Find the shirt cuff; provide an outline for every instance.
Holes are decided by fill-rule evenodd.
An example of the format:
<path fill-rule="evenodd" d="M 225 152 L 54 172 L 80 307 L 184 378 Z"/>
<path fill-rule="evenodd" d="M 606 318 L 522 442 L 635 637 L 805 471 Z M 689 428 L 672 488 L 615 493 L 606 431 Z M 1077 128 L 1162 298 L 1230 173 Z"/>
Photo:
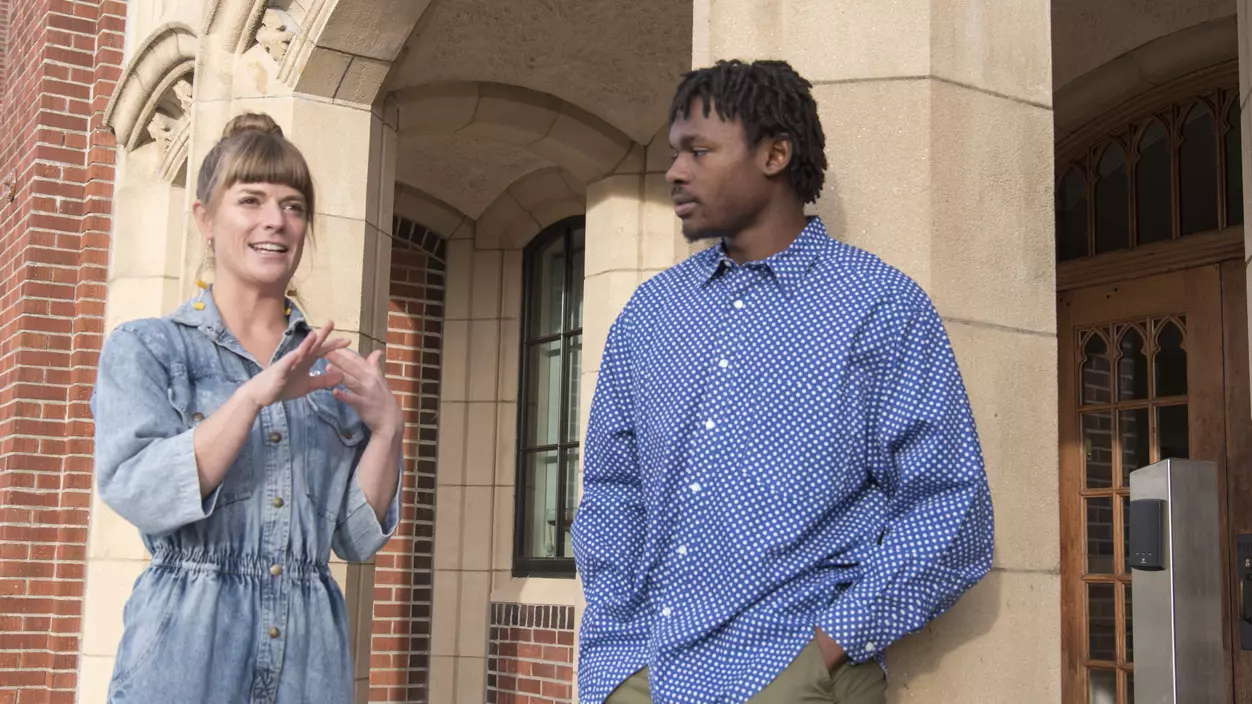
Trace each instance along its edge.
<path fill-rule="evenodd" d="M 345 542 L 351 549 L 358 561 L 366 561 L 382 548 L 395 533 L 399 521 L 402 473 L 394 494 L 381 523 L 360 486 L 354 473 L 350 481 L 347 514 L 339 529 Z"/>
<path fill-rule="evenodd" d="M 831 610 L 818 625 L 832 639 L 844 650 L 849 661 L 858 664 L 870 660 L 884 651 L 893 639 L 888 636 L 874 618 L 874 605 L 847 592 L 834 605 Z"/>
<path fill-rule="evenodd" d="M 184 432 L 170 439 L 172 460 L 170 464 L 175 485 L 175 525 L 182 526 L 205 519 L 214 512 L 224 478 L 206 497 L 201 497 L 199 470 L 194 447 L 194 429 Z"/>

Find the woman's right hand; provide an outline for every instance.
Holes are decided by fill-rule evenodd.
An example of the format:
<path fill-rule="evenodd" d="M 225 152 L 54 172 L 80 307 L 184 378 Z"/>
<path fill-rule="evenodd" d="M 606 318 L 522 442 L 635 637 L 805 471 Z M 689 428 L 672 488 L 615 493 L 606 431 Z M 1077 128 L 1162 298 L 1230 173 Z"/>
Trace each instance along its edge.
<path fill-rule="evenodd" d="M 260 409 L 277 402 L 296 399 L 316 390 L 333 387 L 342 382 L 342 371 L 330 366 L 325 373 L 310 377 L 310 371 L 315 362 L 330 352 L 348 347 L 350 341 L 342 339 L 327 340 L 335 325 L 329 321 L 324 327 L 309 334 L 300 345 L 244 384 L 241 388 Z"/>

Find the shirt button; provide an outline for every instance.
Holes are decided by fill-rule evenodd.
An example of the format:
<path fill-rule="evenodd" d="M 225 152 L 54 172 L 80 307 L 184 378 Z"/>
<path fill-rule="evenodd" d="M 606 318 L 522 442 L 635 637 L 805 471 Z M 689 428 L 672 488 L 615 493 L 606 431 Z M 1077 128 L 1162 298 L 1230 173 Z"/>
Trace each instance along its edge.
<path fill-rule="evenodd" d="M 277 443 L 281 442 L 282 438 L 281 433 L 275 432 L 268 436 L 269 441 L 273 443 Z"/>
<path fill-rule="evenodd" d="M 724 359 L 719 362 L 719 367 L 723 369 L 725 369 L 729 367 L 729 361 Z"/>
<path fill-rule="evenodd" d="M 281 575 L 283 573 L 283 569 L 281 565 L 274 564 L 270 567 L 270 571 L 271 575 L 276 577 Z"/>
<path fill-rule="evenodd" d="M 664 607 L 661 612 L 663 617 L 669 618 L 672 614 L 672 609 L 669 607 Z"/>
<path fill-rule="evenodd" d="M 271 502 L 273 507 L 278 508 L 282 508 L 284 504 L 284 500 L 280 497 L 275 497 Z"/>
<path fill-rule="evenodd" d="M 698 483 L 692 483 L 689 488 L 693 492 L 699 492 L 701 489 L 701 485 Z"/>
<path fill-rule="evenodd" d="M 688 554 L 688 548 L 685 546 L 678 546 L 677 551 L 680 555 L 684 555 L 684 556 Z"/>
<path fill-rule="evenodd" d="M 205 417 L 202 413 L 198 412 L 192 413 L 192 419 L 194 423 L 199 423 L 203 421 Z"/>
<path fill-rule="evenodd" d="M 279 628 L 275 627 L 271 627 L 268 632 L 269 636 L 274 639 L 278 638 L 280 636 L 280 632 Z"/>
<path fill-rule="evenodd" d="M 705 421 L 704 426 L 706 430 L 712 430 L 715 426 L 715 422 L 711 419 Z"/>
<path fill-rule="evenodd" d="M 352 433 L 350 430 L 344 429 L 346 430 L 341 431 L 341 436 L 345 439 L 351 439 L 352 437 Z"/>
<path fill-rule="evenodd" d="M 875 649 L 875 645 L 877 645 L 873 642 L 869 642 L 865 644 L 865 649 L 867 652 L 871 652 Z"/>
<path fill-rule="evenodd" d="M 737 309 L 743 309 L 745 304 L 740 300 L 736 300 L 733 305 Z"/>

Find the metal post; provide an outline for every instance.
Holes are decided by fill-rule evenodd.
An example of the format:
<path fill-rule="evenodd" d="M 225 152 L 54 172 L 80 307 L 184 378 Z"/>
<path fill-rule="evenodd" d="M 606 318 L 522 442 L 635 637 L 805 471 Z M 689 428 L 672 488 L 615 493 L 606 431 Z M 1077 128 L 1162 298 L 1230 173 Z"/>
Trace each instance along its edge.
<path fill-rule="evenodd" d="M 1216 466 L 1213 462 L 1169 459 L 1130 473 L 1131 509 L 1128 516 L 1131 546 L 1127 558 L 1133 574 L 1134 697 L 1137 704 L 1203 704 L 1224 702 L 1226 687 L 1223 650 L 1219 500 Z"/>

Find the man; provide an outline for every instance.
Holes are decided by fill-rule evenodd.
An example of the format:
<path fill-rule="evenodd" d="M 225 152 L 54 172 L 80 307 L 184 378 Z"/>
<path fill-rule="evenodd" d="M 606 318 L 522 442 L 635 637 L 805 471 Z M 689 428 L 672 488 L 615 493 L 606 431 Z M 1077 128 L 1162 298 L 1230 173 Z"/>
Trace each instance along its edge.
<path fill-rule="evenodd" d="M 572 535 L 587 602 L 581 629 L 579 684 L 582 704 L 833 702 L 863 704 L 885 702 L 884 649 L 942 613 L 990 570 L 994 521 L 980 449 L 966 393 L 940 318 L 925 293 L 904 275 L 867 253 L 829 238 L 820 219 L 805 217 L 804 206 L 820 196 L 825 171 L 824 136 L 809 84 L 782 61 L 731 62 L 687 74 L 671 106 L 672 196 L 686 238 L 718 243 L 640 286 L 610 330 L 593 402 L 586 445 L 584 496 Z"/>

